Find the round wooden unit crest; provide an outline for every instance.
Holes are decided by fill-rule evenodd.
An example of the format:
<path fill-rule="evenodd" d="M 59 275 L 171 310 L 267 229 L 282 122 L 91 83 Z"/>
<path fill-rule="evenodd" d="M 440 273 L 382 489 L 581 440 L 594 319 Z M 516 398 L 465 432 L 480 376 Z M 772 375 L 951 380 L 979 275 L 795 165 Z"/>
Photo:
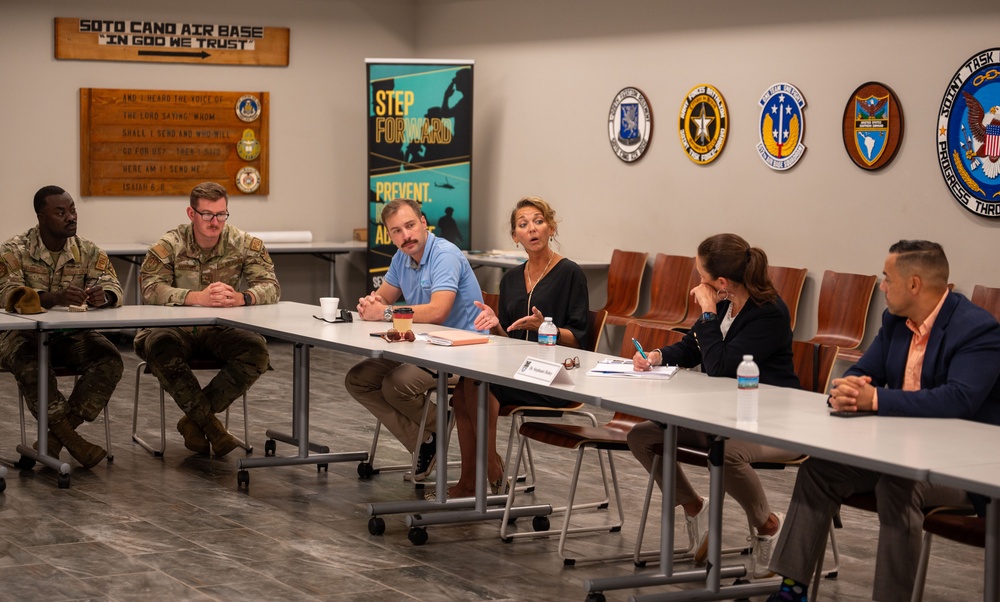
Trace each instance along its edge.
<path fill-rule="evenodd" d="M 652 118 L 651 109 L 645 95 L 635 87 L 627 87 L 617 93 L 609 111 L 608 118 L 609 138 L 613 152 L 624 162 L 631 163 L 641 158 L 648 148 L 652 134 Z"/>
<path fill-rule="evenodd" d="M 876 170 L 886 166 L 893 160 L 902 141 L 904 126 L 903 114 L 897 96 L 888 86 L 878 82 L 867 82 L 856 89 L 847 102 L 843 117 L 843 139 L 846 150 L 851 159 L 858 167 L 868 170 Z"/>

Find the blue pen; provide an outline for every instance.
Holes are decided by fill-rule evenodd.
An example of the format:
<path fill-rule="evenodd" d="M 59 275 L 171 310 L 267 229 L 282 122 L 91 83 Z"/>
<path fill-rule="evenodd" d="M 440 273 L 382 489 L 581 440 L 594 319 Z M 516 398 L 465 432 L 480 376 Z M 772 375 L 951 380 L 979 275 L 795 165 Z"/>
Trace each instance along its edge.
<path fill-rule="evenodd" d="M 643 358 L 644 359 L 648 361 L 648 358 L 642 347 L 638 341 L 634 338 L 632 338 L 632 341 L 635 347 L 640 354 Z"/>

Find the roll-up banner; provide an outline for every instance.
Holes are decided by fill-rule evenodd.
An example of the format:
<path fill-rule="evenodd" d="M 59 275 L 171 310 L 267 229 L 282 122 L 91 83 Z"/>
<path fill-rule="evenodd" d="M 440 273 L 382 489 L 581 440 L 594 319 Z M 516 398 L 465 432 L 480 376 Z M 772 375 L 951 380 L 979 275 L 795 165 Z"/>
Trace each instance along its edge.
<path fill-rule="evenodd" d="M 383 205 L 396 198 L 408 198 L 420 202 L 429 227 L 436 235 L 449 240 L 464 250 L 470 250 L 473 75 L 474 60 L 403 59 L 366 59 L 368 83 L 368 269 L 370 290 L 378 289 L 396 249 L 381 221 Z"/>

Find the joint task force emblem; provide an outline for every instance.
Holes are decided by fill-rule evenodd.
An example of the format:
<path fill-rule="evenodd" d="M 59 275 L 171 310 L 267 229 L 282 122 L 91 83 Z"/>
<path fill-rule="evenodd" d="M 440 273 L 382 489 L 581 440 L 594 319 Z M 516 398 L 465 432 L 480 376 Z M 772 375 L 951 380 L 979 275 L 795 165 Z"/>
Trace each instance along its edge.
<path fill-rule="evenodd" d="M 240 97 L 237 102 L 235 107 L 236 113 L 239 119 L 245 122 L 252 122 L 258 119 L 261 113 L 261 105 L 259 99 L 254 95 L 248 94 Z"/>
<path fill-rule="evenodd" d="M 759 102 L 761 109 L 759 128 L 760 140 L 757 146 L 758 155 L 773 170 L 786 170 L 795 165 L 802 156 L 806 149 L 802 141 L 804 137 L 805 125 L 803 110 L 807 102 L 796 87 L 787 83 L 776 83 L 769 87 L 762 96 Z"/>
<path fill-rule="evenodd" d="M 940 106 L 937 134 L 939 166 L 947 186 L 955 198 L 968 210 L 985 217 L 1000 217 L 1000 47 L 982 51 L 966 61 L 949 82 Z"/>
<path fill-rule="evenodd" d="M 698 164 L 708 164 L 715 160 L 724 148 L 728 131 L 728 111 L 721 93 L 711 85 L 703 84 L 690 90 L 681 106 L 679 116 L 679 131 L 680 141 L 689 159 Z"/>
<path fill-rule="evenodd" d="M 843 138 L 846 151 L 854 163 L 863 169 L 876 170 L 888 165 L 893 159 L 902 141 L 903 129 L 903 116 L 898 100 L 894 92 L 883 84 L 876 82 L 869 82 L 859 86 L 852 95 L 845 108 L 843 120 Z"/>
<path fill-rule="evenodd" d="M 259 155 L 261 150 L 259 141 L 255 140 L 255 135 L 252 129 L 247 128 L 243 131 L 242 138 L 237 144 L 237 152 L 241 159 L 248 161 L 254 161 Z"/>
<path fill-rule="evenodd" d="M 647 150 L 651 139 L 652 131 L 652 119 L 651 110 L 644 94 L 636 88 L 628 87 L 621 90 L 616 96 L 613 102 L 608 116 L 609 138 L 613 152 L 624 162 L 632 162 L 638 160 Z"/>

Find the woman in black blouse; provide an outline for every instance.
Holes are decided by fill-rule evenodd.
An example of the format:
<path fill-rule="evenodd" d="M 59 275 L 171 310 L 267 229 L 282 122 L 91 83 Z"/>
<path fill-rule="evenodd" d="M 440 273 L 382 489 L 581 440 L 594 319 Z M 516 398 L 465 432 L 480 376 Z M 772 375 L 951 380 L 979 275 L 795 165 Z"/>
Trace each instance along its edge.
<path fill-rule="evenodd" d="M 586 278 L 578 265 L 557 253 L 550 246 L 558 231 L 555 211 L 542 198 L 525 197 L 517 203 L 510 217 L 511 235 L 516 245 L 523 246 L 529 257 L 524 264 L 505 273 L 500 283 L 499 310 L 495 314 L 487 305 L 476 302 L 481 311 L 475 322 L 476 330 L 489 330 L 498 325 L 507 336 L 537 341 L 537 330 L 546 317 L 551 317 L 559 330 L 557 345 L 575 348 L 585 347 L 588 341 L 587 324 L 589 305 Z M 476 406 L 476 388 L 470 379 L 462 379 L 452 398 L 456 419 L 462 462 L 461 476 L 457 484 L 449 489 L 449 498 L 475 495 Z M 557 407 L 565 405 L 565 401 L 498 385 L 491 385 L 489 403 L 488 480 L 493 493 L 500 493 L 504 469 L 501 458 L 496 451 L 496 426 L 500 405 L 535 405 Z"/>

